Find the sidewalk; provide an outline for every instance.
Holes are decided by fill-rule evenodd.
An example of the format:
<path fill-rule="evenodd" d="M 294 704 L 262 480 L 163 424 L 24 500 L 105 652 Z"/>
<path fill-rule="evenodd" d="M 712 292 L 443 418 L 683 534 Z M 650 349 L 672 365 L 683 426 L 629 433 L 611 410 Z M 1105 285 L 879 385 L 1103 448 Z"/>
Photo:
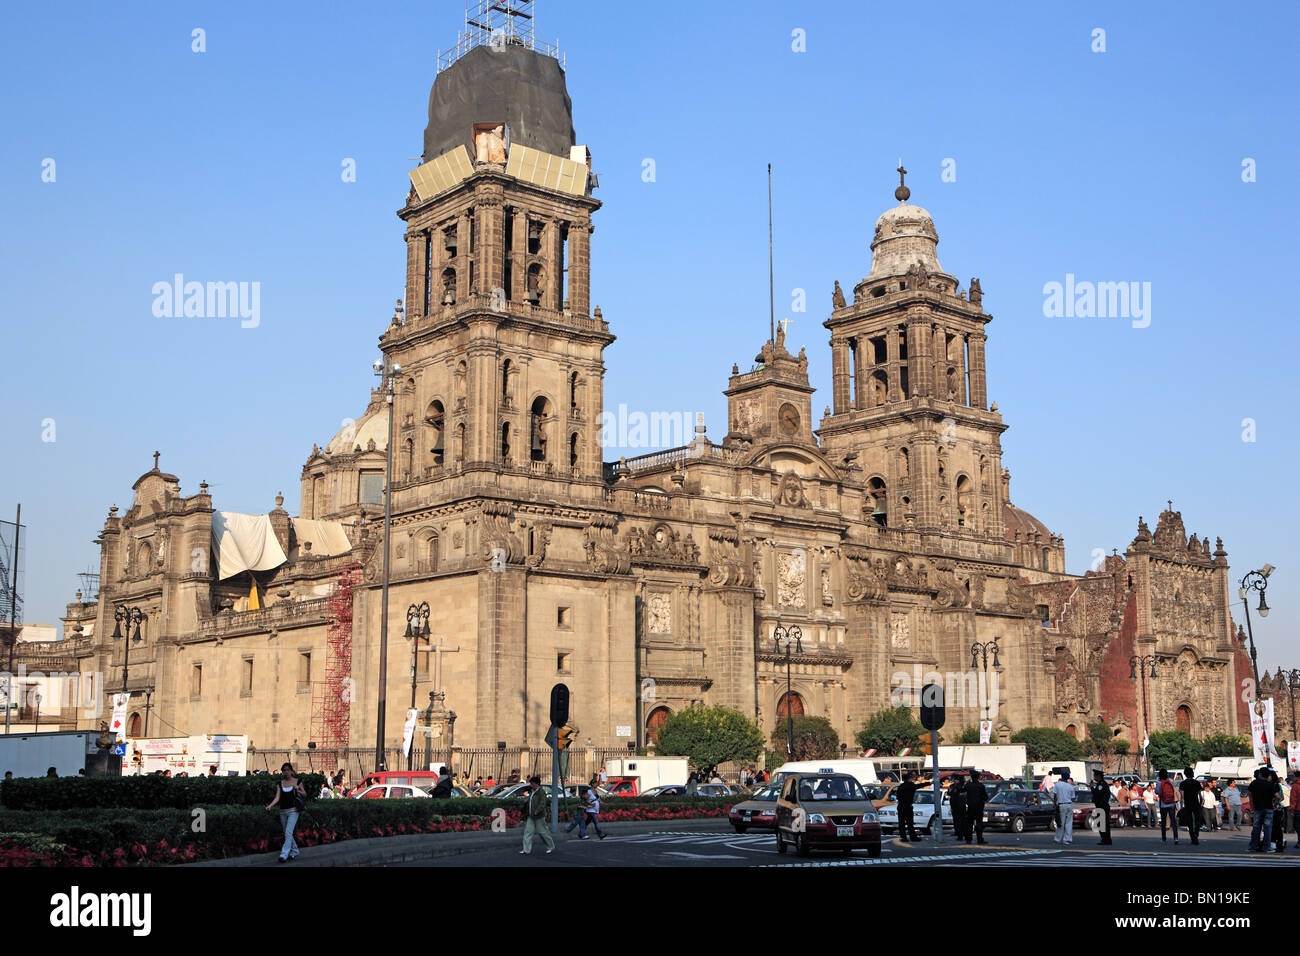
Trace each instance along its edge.
<path fill-rule="evenodd" d="M 301 849 L 301 855 L 290 866 L 375 866 L 436 860 L 479 851 L 507 848 L 517 849 L 522 845 L 523 827 L 512 827 L 503 832 L 478 831 L 438 834 L 421 834 L 393 837 L 357 839 Z M 661 831 L 731 832 L 731 826 L 725 817 L 715 818 L 602 823 L 602 828 L 612 840 L 622 836 Z M 185 867 L 251 867 L 279 865 L 277 852 L 184 864 Z M 570 839 L 563 831 L 566 821 L 562 819 L 557 843 Z"/>

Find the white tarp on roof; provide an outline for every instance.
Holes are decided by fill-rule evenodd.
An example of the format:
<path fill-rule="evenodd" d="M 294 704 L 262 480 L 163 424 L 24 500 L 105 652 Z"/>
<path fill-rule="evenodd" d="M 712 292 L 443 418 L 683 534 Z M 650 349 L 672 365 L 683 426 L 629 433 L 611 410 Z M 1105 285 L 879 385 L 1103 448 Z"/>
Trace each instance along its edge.
<path fill-rule="evenodd" d="M 285 563 L 287 558 L 275 535 L 269 516 L 227 512 L 214 512 L 212 519 L 212 546 L 218 562 L 218 579 L 223 580 L 247 570 L 262 571 L 274 569 Z"/>
<path fill-rule="evenodd" d="M 304 544 L 311 542 L 311 555 L 322 556 L 335 556 L 348 552 L 351 548 L 344 525 L 340 522 L 314 519 L 291 518 L 301 555 L 304 550 Z"/>

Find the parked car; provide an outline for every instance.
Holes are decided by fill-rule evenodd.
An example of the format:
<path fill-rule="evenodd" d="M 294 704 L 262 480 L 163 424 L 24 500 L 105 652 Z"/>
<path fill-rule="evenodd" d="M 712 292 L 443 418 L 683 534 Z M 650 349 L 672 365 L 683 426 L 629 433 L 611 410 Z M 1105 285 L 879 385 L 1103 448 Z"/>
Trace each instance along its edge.
<path fill-rule="evenodd" d="M 993 794 L 985 807 L 985 823 L 987 828 L 1020 833 L 1030 829 L 1045 828 L 1053 831 L 1057 830 L 1057 814 L 1052 799 L 1037 792 L 1024 789 L 1004 789 Z"/>
<path fill-rule="evenodd" d="M 1077 788 L 1073 814 L 1073 826 L 1077 829 L 1086 827 L 1095 830 L 1099 830 L 1099 826 L 1095 825 L 1091 817 L 1093 811 L 1097 809 L 1088 790 L 1083 788 Z M 1122 828 L 1128 825 L 1128 814 L 1113 801 L 1109 807 L 1110 825 L 1111 829 Z"/>
<path fill-rule="evenodd" d="M 708 797 L 712 798 L 721 797 L 727 797 L 732 795 L 732 791 L 726 784 L 700 783 L 698 786 L 697 795 L 701 797 Z"/>
<path fill-rule="evenodd" d="M 680 797 L 685 795 L 686 789 L 684 785 L 664 785 L 652 788 L 639 795 L 645 797 Z"/>
<path fill-rule="evenodd" d="M 378 784 L 414 785 L 426 791 L 432 789 L 437 782 L 439 774 L 433 771 L 378 771 L 366 775 L 362 780 L 347 791 L 346 796 L 352 797 L 356 796 L 369 787 Z"/>
<path fill-rule="evenodd" d="M 501 788 L 496 788 L 489 795 L 496 799 L 502 800 L 507 799 L 524 799 L 528 796 L 529 784 L 525 782 L 521 782 Z M 542 783 L 542 788 L 546 793 L 548 800 L 554 791 L 558 789 L 549 783 Z M 571 795 L 569 791 L 561 789 L 559 795 L 562 799 Z"/>
<path fill-rule="evenodd" d="M 729 820 L 737 833 L 744 833 L 749 829 L 775 829 L 776 805 L 780 790 L 776 785 L 761 786 L 749 799 L 733 806 L 729 812 Z"/>
<path fill-rule="evenodd" d="M 917 790 L 914 796 L 914 807 L 913 816 L 915 828 L 924 831 L 928 834 L 932 833 L 934 813 L 934 792 L 930 790 Z M 889 803 L 879 809 L 880 825 L 885 832 L 897 832 L 898 825 L 897 788 L 888 797 Z M 941 825 L 950 830 L 953 826 L 952 813 L 948 792 L 942 790 Z"/>
<path fill-rule="evenodd" d="M 871 856 L 879 856 L 881 851 L 881 828 L 878 814 L 860 783 L 848 774 L 795 773 L 784 778 L 776 804 L 775 831 L 778 853 L 785 853 L 792 843 L 800 856 L 807 856 L 812 849 L 830 849 L 848 853 L 855 849 L 866 848 Z"/>
<path fill-rule="evenodd" d="M 896 780 L 889 780 L 874 784 L 863 785 L 864 790 L 875 807 L 878 809 L 889 804 L 893 792 L 901 783 Z"/>
<path fill-rule="evenodd" d="M 354 794 L 354 798 L 359 799 L 392 798 L 429 798 L 427 793 L 415 785 L 383 784 L 374 784 Z"/>

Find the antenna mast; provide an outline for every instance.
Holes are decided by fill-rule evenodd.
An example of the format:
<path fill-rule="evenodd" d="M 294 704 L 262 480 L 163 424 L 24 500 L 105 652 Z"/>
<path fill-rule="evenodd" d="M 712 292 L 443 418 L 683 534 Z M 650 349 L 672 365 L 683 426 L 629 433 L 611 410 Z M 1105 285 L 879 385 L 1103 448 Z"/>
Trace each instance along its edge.
<path fill-rule="evenodd" d="M 767 165 L 768 177 L 769 235 L 769 294 L 770 316 L 770 341 L 775 343 L 774 298 L 773 244 L 772 205 L 771 164 Z"/>

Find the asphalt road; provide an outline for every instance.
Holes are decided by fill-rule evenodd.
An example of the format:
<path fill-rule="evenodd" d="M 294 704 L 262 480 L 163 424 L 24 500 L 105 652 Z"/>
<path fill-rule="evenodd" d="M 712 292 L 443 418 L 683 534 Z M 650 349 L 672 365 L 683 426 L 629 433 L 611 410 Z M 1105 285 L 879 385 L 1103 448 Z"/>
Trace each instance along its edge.
<path fill-rule="evenodd" d="M 1169 866 L 1295 865 L 1300 859 L 1293 834 L 1285 853 L 1247 854 L 1249 831 L 1204 833 L 1195 847 L 1181 831 L 1179 844 L 1161 841 L 1159 831 L 1126 829 L 1113 831 L 1114 846 L 1100 847 L 1097 835 L 1086 830 L 1076 833 L 1073 845 L 1055 844 L 1052 833 L 986 833 L 987 846 L 957 844 L 949 832 L 942 843 L 904 844 L 887 834 L 879 858 L 871 858 L 865 851 L 812 853 L 807 859 L 796 856 L 792 848 L 782 856 L 775 851 L 775 837 L 769 832 L 735 833 L 724 821 L 713 827 L 675 831 L 670 823 L 653 832 L 619 835 L 617 823 L 607 826 L 608 839 L 579 841 L 577 833 L 557 836 L 555 853 L 547 855 L 541 840 L 535 841 L 531 857 L 520 856 L 521 836 L 512 838 L 506 846 L 477 849 L 451 859 L 395 864 L 399 866 L 443 866 L 490 867 L 527 865 L 564 867 L 693 866 L 752 867 L 971 866 L 1073 865 L 1138 867 Z"/>

